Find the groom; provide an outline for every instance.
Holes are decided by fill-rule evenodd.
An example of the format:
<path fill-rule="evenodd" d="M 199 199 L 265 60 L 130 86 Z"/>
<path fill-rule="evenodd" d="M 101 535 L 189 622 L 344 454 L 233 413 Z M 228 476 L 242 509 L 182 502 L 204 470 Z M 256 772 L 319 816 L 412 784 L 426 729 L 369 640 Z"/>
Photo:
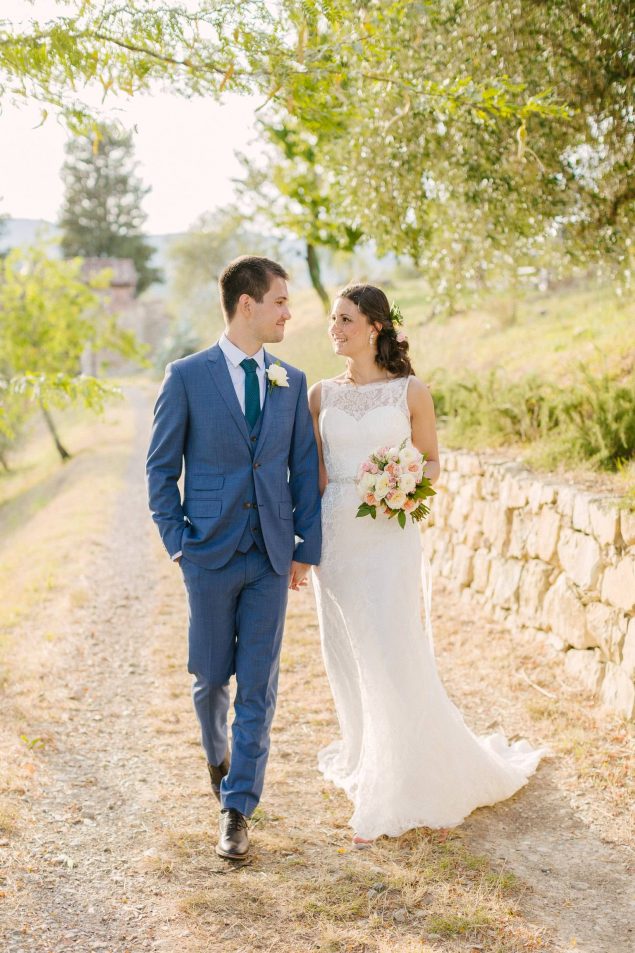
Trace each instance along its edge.
<path fill-rule="evenodd" d="M 229 859 L 244 859 L 249 849 L 246 819 L 252 815 L 262 792 L 276 698 L 281 641 L 288 591 L 303 585 L 311 564 L 320 562 L 321 538 L 317 451 L 307 399 L 306 378 L 301 371 L 271 358 L 262 345 L 282 341 L 289 317 L 286 270 L 267 258 L 244 256 L 230 263 L 218 279 L 226 329 L 216 345 L 168 365 L 156 406 L 147 469 L 150 509 L 170 557 L 181 565 L 190 612 L 188 671 L 194 675 L 193 696 L 213 791 L 221 805 L 217 854 Z M 228 746 L 229 679 L 235 673 L 236 685 L 231 758 Z M 183 500 L 177 484 L 185 466 Z"/>

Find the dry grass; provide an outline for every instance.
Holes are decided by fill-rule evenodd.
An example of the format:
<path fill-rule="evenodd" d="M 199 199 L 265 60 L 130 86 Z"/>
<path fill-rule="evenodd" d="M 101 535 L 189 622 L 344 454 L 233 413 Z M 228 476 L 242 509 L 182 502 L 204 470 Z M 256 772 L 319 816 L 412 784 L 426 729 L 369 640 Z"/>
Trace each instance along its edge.
<path fill-rule="evenodd" d="M 75 456 L 62 466 L 46 432 L 38 427 L 14 461 L 12 473 L 0 476 L 0 669 L 3 713 L 11 725 L 10 733 L 5 736 L 0 771 L 0 816 L 11 819 L 1 826 L 5 833 L 17 831 L 24 822 L 26 805 L 20 803 L 26 787 L 38 776 L 42 755 L 55 749 L 55 735 L 40 728 L 45 709 L 42 688 L 46 672 L 68 630 L 68 617 L 92 597 L 81 583 L 84 565 L 101 545 L 100 541 L 112 517 L 112 504 L 120 485 L 133 425 L 129 408 L 118 403 L 101 419 L 74 411 L 59 416 L 65 439 Z M 29 627 L 29 640 L 19 653 L 19 672 L 8 668 L 7 653 L 19 624 L 48 606 L 42 626 Z M 62 723 L 66 717 L 63 709 L 52 706 L 45 716 L 51 725 Z"/>

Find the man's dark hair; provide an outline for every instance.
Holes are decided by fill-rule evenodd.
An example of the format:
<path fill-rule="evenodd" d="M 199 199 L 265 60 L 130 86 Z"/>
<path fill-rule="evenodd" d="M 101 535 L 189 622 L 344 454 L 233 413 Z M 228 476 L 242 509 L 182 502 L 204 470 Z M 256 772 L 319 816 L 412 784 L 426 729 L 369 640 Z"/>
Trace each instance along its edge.
<path fill-rule="evenodd" d="M 267 258 L 254 256 L 241 256 L 228 264 L 219 277 L 219 288 L 222 308 L 228 321 L 234 316 L 239 299 L 242 294 L 247 294 L 258 302 L 262 301 L 271 284 L 272 278 L 276 276 L 288 280 L 288 274 L 281 265 Z"/>

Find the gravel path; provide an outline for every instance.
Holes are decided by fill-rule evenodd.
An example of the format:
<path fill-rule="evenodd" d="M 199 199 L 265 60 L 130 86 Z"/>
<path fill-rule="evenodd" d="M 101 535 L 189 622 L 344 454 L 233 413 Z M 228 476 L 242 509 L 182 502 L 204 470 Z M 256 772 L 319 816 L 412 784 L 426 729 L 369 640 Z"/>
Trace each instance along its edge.
<path fill-rule="evenodd" d="M 148 401 L 132 392 L 138 430 L 108 538 L 87 543 L 81 588 L 72 580 L 74 596 L 56 591 L 20 624 L 20 639 L 46 631 L 51 615 L 63 610 L 68 618 L 63 638 L 22 664 L 18 641 L 12 650 L 15 670 L 24 664 L 24 679 L 5 684 L 3 755 L 16 761 L 5 791 L 18 807 L 15 832 L 0 836 L 3 877 L 0 906 L 0 935 L 5 953 L 81 951 L 188 953 L 204 949 L 243 950 L 488 950 L 508 953 L 497 941 L 428 937 L 429 946 L 418 946 L 415 914 L 403 916 L 388 946 L 383 932 L 376 942 L 355 940 L 355 923 L 335 940 L 294 919 L 272 887 L 288 881 L 300 895 L 324 868 L 336 872 L 347 849 L 347 802 L 323 784 L 315 769 L 315 749 L 332 735 L 334 722 L 319 652 L 310 593 L 292 599 L 268 784 L 253 835 L 255 847 L 252 864 L 236 871 L 213 856 L 215 817 L 189 699 L 189 679 L 184 669 L 185 606 L 178 571 L 165 560 L 147 515 L 143 470 L 149 415 Z M 627 899 L 632 877 L 628 853 L 611 841 L 602 825 L 602 799 L 589 817 L 575 807 L 576 782 L 568 760 L 547 761 L 525 791 L 510 801 L 471 816 L 461 833 L 466 845 L 517 874 L 529 886 L 520 905 L 527 923 L 544 932 L 542 950 L 626 953 L 634 948 Z M 473 657 L 462 649 L 461 635 L 469 625 L 493 633 L 492 626 L 446 591 L 438 592 L 435 607 L 436 642 L 449 689 L 480 729 L 491 719 L 477 702 L 479 686 L 492 672 L 475 670 Z M 496 716 L 516 731 L 532 725 L 518 707 L 533 689 L 519 694 L 510 682 L 497 699 Z M 15 723 L 28 714 L 46 746 L 28 751 L 16 737 Z M 397 855 L 381 854 L 385 870 Z"/>

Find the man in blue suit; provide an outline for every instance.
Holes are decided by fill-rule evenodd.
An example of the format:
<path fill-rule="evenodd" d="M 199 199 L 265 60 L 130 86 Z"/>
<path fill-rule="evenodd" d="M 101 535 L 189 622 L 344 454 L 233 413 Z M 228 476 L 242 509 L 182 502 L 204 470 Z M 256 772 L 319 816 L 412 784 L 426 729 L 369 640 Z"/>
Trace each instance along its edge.
<path fill-rule="evenodd" d="M 321 545 L 320 501 L 317 452 L 308 402 L 305 374 L 271 357 L 262 345 L 282 341 L 289 317 L 286 271 L 270 259 L 246 256 L 229 263 L 218 281 L 226 328 L 217 345 L 168 365 L 156 406 L 147 469 L 150 508 L 169 556 L 180 564 L 187 594 L 189 614 L 189 671 L 194 675 L 193 695 L 213 790 L 221 805 L 217 854 L 230 859 L 243 859 L 249 851 L 247 823 L 261 796 L 270 743 L 270 729 L 275 707 L 281 642 L 288 590 L 303 586 L 311 564 L 319 564 Z M 228 747 L 229 680 L 235 673 L 236 685 L 231 758 Z M 183 500 L 177 486 L 185 465 Z"/>

